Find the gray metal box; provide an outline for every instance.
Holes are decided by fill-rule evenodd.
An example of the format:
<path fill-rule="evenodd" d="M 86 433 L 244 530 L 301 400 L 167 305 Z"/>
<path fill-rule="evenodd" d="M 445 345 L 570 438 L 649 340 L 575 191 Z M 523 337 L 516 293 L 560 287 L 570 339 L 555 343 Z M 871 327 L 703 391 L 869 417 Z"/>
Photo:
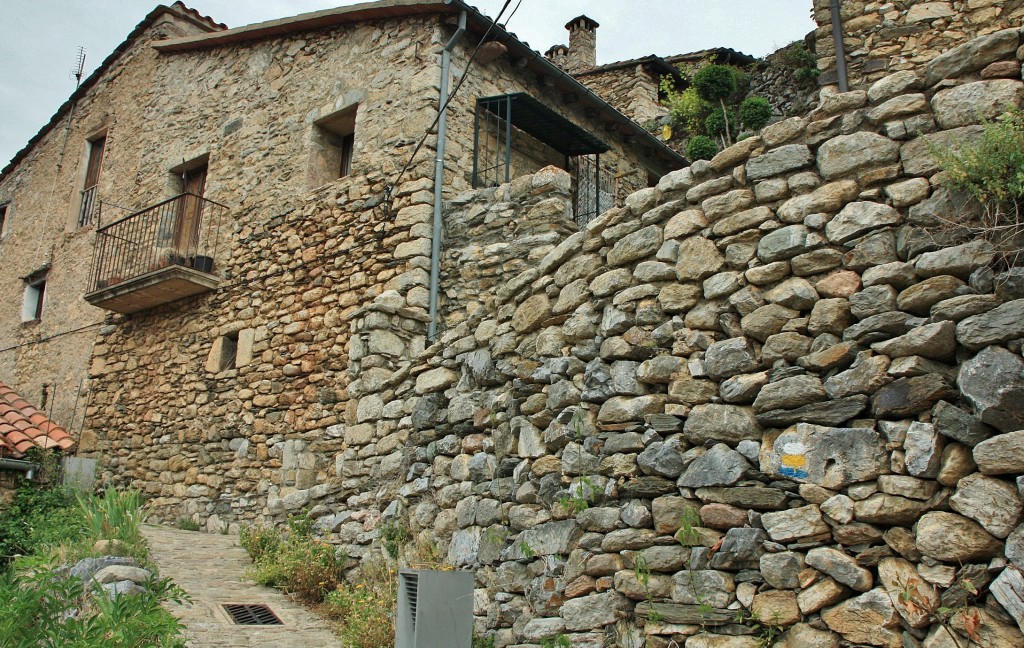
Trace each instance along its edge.
<path fill-rule="evenodd" d="M 396 624 L 396 648 L 472 648 L 474 575 L 472 572 L 427 570 L 399 570 L 398 605 Z"/>

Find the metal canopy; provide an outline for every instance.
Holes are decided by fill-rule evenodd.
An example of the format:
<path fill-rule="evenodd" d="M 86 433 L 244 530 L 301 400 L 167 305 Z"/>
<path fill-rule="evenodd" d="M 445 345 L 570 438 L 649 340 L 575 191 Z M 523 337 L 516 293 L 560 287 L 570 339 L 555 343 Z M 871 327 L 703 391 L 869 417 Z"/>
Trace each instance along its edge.
<path fill-rule="evenodd" d="M 608 151 L 611 147 L 525 93 L 516 93 L 478 99 L 478 106 L 491 112 L 503 119 L 507 117 L 514 127 L 526 133 L 562 154 L 568 156 L 598 154 Z"/>

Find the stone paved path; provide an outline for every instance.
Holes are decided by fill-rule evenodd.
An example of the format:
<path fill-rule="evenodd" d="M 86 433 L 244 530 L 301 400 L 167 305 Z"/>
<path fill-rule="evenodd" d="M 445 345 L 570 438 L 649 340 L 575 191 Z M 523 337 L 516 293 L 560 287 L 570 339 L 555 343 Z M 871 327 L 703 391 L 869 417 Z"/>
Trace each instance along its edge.
<path fill-rule="evenodd" d="M 170 610 L 187 625 L 186 635 L 189 648 L 283 648 L 294 647 L 341 648 L 341 642 L 325 621 L 276 590 L 255 584 L 245 577 L 245 569 L 250 563 L 247 553 L 239 545 L 237 536 L 185 531 L 166 527 L 144 525 L 143 534 L 149 543 L 151 556 L 162 576 L 170 577 L 192 597 L 192 604 L 183 606 L 171 605 Z M 265 604 L 284 622 L 284 626 L 246 626 L 234 624 L 221 606 L 226 603 Z"/>

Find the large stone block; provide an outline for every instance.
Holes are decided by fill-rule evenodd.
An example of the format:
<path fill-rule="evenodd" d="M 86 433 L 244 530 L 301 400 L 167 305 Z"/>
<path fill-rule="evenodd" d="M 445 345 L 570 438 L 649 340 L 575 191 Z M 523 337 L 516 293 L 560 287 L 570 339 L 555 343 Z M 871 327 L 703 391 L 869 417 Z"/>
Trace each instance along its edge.
<path fill-rule="evenodd" d="M 886 137 L 875 133 L 859 132 L 849 135 L 840 135 L 825 142 L 818 150 L 818 170 L 827 181 L 859 170 L 891 164 L 899 159 L 900 145 Z"/>
<path fill-rule="evenodd" d="M 989 346 L 961 366 L 958 381 L 962 395 L 970 402 L 981 421 L 1003 432 L 1011 432 L 1024 429 L 1024 362 L 1020 356 L 1000 347 Z"/>
<path fill-rule="evenodd" d="M 984 120 L 994 118 L 1009 110 L 1019 106 L 1024 95 L 1024 83 L 1018 80 L 1006 79 L 996 79 L 969 83 L 940 91 L 932 98 L 931 105 L 937 121 L 943 129 L 947 129 L 980 123 Z"/>
<path fill-rule="evenodd" d="M 775 438 L 774 444 L 763 444 L 760 459 L 761 471 L 781 478 L 810 483 L 837 490 L 854 483 L 871 480 L 888 471 L 888 460 L 883 441 L 876 431 L 870 428 L 839 428 L 800 423 Z"/>

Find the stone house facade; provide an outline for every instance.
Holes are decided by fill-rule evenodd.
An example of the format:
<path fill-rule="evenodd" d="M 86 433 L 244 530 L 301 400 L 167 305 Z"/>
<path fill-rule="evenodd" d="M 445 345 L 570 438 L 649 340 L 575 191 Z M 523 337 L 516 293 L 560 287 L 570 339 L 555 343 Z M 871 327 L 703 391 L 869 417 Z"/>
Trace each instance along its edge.
<path fill-rule="evenodd" d="M 603 209 L 684 162 L 631 121 L 464 3 L 395 0 L 329 10 L 231 30 L 179 4 L 155 8 L 0 175 L 0 199 L 5 215 L 0 250 L 5 309 L 0 340 L 0 375 L 23 393 L 48 393 L 54 417 L 82 430 L 81 454 L 104 458 L 104 478 L 138 485 L 152 496 L 168 497 L 170 516 L 183 496 L 239 482 L 236 500 L 243 502 L 278 460 L 290 466 L 297 449 L 341 419 L 347 381 L 335 375 L 346 366 L 349 315 L 382 292 L 398 291 L 404 309 L 429 316 L 431 219 L 435 200 L 553 165 L 572 169 L 577 197 L 600 164 Z M 441 51 L 451 44 L 450 88 L 469 70 L 447 110 L 447 145 L 439 194 L 435 198 L 436 135 L 428 134 L 438 113 Z M 255 497 L 229 519 L 260 516 Z M 493 176 L 477 172 L 494 154 Z M 312 474 L 305 464 L 296 474 L 304 486 Z M 482 109 L 477 98 L 498 98 Z"/>

